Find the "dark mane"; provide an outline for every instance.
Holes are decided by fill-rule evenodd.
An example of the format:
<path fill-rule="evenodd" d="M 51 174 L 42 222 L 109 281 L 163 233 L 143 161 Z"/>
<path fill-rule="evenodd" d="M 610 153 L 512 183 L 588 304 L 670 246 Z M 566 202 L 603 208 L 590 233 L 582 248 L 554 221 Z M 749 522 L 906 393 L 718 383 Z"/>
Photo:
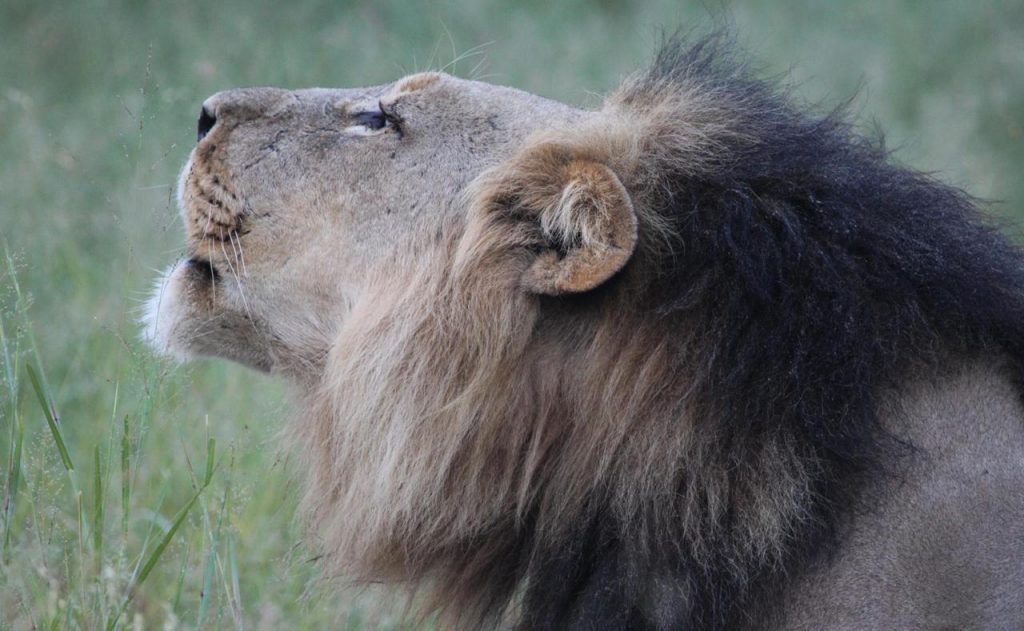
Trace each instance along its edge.
<path fill-rule="evenodd" d="M 620 93 L 621 103 L 638 109 L 672 91 L 698 93 L 714 101 L 728 129 L 715 131 L 718 154 L 698 166 L 660 172 L 658 214 L 678 244 L 671 252 L 644 259 L 646 317 L 653 321 L 706 324 L 698 398 L 718 437 L 716 461 L 730 472 L 730 512 L 712 528 L 711 556 L 694 552 L 677 526 L 653 519 L 645 544 L 623 540 L 622 529 L 599 515 L 579 530 L 576 545 L 547 552 L 544 562 L 530 564 L 523 628 L 563 628 L 572 620 L 582 628 L 737 628 L 761 613 L 783 583 L 828 554 L 842 537 L 844 518 L 882 491 L 888 465 L 910 450 L 887 435 L 878 422 L 882 393 L 896 386 L 909 368 L 981 354 L 1003 355 L 1016 367 L 1024 358 L 1024 254 L 980 214 L 975 198 L 928 175 L 894 164 L 882 143 L 860 135 L 841 110 L 821 116 L 804 112 L 781 90 L 755 78 L 731 51 L 728 39 L 717 35 L 691 46 L 677 37 L 662 48 L 651 70 Z M 747 549 L 734 521 L 747 489 L 742 463 L 760 461 L 768 445 L 790 445 L 809 474 L 806 513 L 788 525 L 781 560 L 761 559 Z M 676 586 L 654 596 L 642 592 L 641 577 L 660 576 Z M 660 599 L 657 622 L 640 615 L 650 597 Z"/>

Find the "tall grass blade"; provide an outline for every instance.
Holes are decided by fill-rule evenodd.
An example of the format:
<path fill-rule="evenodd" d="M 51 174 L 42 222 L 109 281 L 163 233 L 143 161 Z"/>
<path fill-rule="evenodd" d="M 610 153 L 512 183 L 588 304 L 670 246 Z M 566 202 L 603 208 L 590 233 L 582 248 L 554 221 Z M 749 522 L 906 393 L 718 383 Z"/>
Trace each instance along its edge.
<path fill-rule="evenodd" d="M 121 477 L 121 498 L 122 534 L 125 541 L 127 541 L 130 512 L 130 487 L 131 483 L 130 476 L 130 436 L 129 432 L 128 415 L 123 416 L 123 430 L 120 447 Z"/>
<path fill-rule="evenodd" d="M 63 465 L 68 472 L 73 471 L 74 467 L 66 447 L 58 422 L 58 417 L 55 409 L 49 404 L 41 386 L 36 372 L 30 364 L 26 364 L 26 368 L 34 391 L 43 410 L 51 432 L 56 443 L 61 459 Z"/>
<path fill-rule="evenodd" d="M 204 520 L 208 533 L 208 545 L 201 596 L 197 616 L 197 627 L 202 628 L 212 596 L 217 560 L 217 550 L 219 546 L 222 521 L 224 516 L 223 504 L 219 515 L 216 530 L 211 527 L 209 517 L 204 504 Z M 206 468 L 204 478 L 204 486 L 208 486 L 213 475 L 215 459 L 215 438 L 209 437 L 207 443 L 207 451 Z M 225 502 L 227 495 L 227 487 L 225 493 Z"/>
<path fill-rule="evenodd" d="M 94 508 L 93 531 L 93 542 L 95 555 L 97 560 L 102 559 L 103 534 L 104 520 L 104 497 L 102 464 L 100 446 L 97 444 L 94 449 Z"/>
<path fill-rule="evenodd" d="M 183 591 L 185 577 L 189 568 L 190 555 L 191 547 L 186 545 L 181 568 L 176 585 L 174 597 L 171 602 L 171 610 L 176 616 L 180 606 L 181 598 Z"/>
<path fill-rule="evenodd" d="M 85 556 L 85 543 L 86 537 L 85 514 L 82 490 L 76 490 L 75 493 L 76 498 L 77 514 L 78 554 L 78 564 L 80 583 L 80 587 L 85 585 L 85 566 L 84 562 Z"/>
<path fill-rule="evenodd" d="M 11 409 L 10 445 L 3 510 L 4 522 L 3 551 L 3 557 L 5 561 L 9 560 L 11 525 L 16 504 L 16 500 L 20 481 L 23 432 L 18 411 L 17 382 L 16 378 L 17 370 L 12 360 L 12 354 L 3 324 L 2 314 L 0 314 L 0 352 L 2 352 L 5 375 Z"/>
<path fill-rule="evenodd" d="M 215 461 L 215 451 L 216 439 L 211 437 L 212 438 L 208 438 L 207 447 L 207 451 L 206 466 L 203 484 L 204 487 L 209 485 L 213 477 Z"/>
<path fill-rule="evenodd" d="M 238 567 L 235 540 L 230 529 L 227 533 L 228 553 L 228 560 L 233 598 L 233 609 L 236 626 L 241 627 L 243 623 L 243 615 L 239 574 Z"/>
<path fill-rule="evenodd" d="M 24 428 L 19 417 L 15 415 L 12 427 L 13 441 L 7 479 L 7 488 L 5 497 L 4 514 L 5 518 L 4 527 L 4 558 L 7 559 L 10 546 L 12 524 L 20 482 L 22 452 L 24 437 Z"/>
<path fill-rule="evenodd" d="M 184 523 L 191 509 L 195 504 L 206 487 L 200 488 L 184 506 L 178 512 L 171 526 L 163 536 L 158 544 L 151 553 L 129 586 L 127 596 L 122 603 L 114 617 L 110 620 L 107 626 L 108 631 L 112 630 L 134 596 L 136 589 L 143 584 L 158 562 L 180 528 Z"/>
<path fill-rule="evenodd" d="M 0 351 L 2 351 L 4 363 L 5 379 L 11 399 L 12 407 L 16 404 L 17 398 L 17 383 L 16 376 L 17 372 L 12 361 L 13 355 L 9 347 L 8 340 L 5 332 L 2 318 L 0 318 Z"/>
<path fill-rule="evenodd" d="M 215 568 L 217 541 L 217 537 L 211 533 L 210 541 L 208 543 L 209 548 L 206 557 L 206 566 L 204 572 L 203 583 L 197 615 L 197 628 L 203 628 L 203 624 L 205 620 L 212 595 L 215 572 Z"/>
<path fill-rule="evenodd" d="M 198 499 L 200 495 L 205 487 L 198 490 L 182 509 L 180 509 L 173 522 L 171 527 L 167 531 L 142 567 L 133 583 L 137 586 L 141 585 L 146 579 L 157 563 L 178 530 L 184 522 L 187 517 L 189 512 Z"/>

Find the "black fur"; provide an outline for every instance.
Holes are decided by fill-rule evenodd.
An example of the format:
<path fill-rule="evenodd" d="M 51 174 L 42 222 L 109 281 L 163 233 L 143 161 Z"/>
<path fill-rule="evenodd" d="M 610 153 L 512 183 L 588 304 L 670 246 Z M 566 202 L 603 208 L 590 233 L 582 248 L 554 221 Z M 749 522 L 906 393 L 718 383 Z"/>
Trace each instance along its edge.
<path fill-rule="evenodd" d="M 793 440 L 815 473 L 807 520 L 794 524 L 781 564 L 763 564 L 738 549 L 740 535 L 723 528 L 719 555 L 709 563 L 696 561 L 682 538 L 673 539 L 671 523 L 652 535 L 662 543 L 648 547 L 620 539 L 617 525 L 599 514 L 592 523 L 581 526 L 576 544 L 550 553 L 529 568 L 522 627 L 533 629 L 719 629 L 764 626 L 769 605 L 793 576 L 827 556 L 841 540 L 844 520 L 866 500 L 901 446 L 882 431 L 877 417 L 880 392 L 898 383 L 908 366 L 985 353 L 1006 356 L 1016 365 L 1024 358 L 1024 255 L 982 217 L 973 198 L 924 174 L 893 164 L 880 141 L 869 140 L 852 128 L 841 111 L 819 116 L 802 111 L 780 90 L 755 78 L 730 54 L 726 39 L 715 36 L 690 47 L 677 39 L 663 48 L 649 74 L 624 97 L 639 106 L 654 92 L 686 86 L 713 95 L 730 114 L 735 134 L 721 137 L 723 152 L 700 173 L 666 174 L 667 216 L 680 242 L 675 254 L 659 259 L 649 290 L 651 317 L 709 322 L 708 370 L 701 396 L 720 423 L 722 466 L 750 461 L 766 440 Z M 658 621 L 643 615 L 651 575 L 672 577 L 676 590 L 666 590 Z"/>

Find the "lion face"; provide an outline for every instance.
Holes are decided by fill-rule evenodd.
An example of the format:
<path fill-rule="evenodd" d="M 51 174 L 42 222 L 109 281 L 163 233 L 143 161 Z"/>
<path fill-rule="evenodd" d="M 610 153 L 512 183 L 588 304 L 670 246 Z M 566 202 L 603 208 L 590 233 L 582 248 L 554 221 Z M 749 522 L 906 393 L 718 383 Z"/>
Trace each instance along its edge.
<path fill-rule="evenodd" d="M 410 256 L 446 224 L 461 222 L 467 210 L 462 191 L 482 170 L 501 161 L 535 131 L 571 125 L 585 113 L 517 90 L 423 72 L 386 85 L 362 89 L 240 89 L 215 94 L 204 103 L 199 122 L 199 140 L 179 178 L 178 201 L 187 236 L 187 256 L 167 270 L 146 308 L 145 337 L 158 351 L 185 358 L 201 355 L 221 356 L 263 371 L 303 372 L 322 361 L 350 309 L 366 295 L 371 274 Z"/>

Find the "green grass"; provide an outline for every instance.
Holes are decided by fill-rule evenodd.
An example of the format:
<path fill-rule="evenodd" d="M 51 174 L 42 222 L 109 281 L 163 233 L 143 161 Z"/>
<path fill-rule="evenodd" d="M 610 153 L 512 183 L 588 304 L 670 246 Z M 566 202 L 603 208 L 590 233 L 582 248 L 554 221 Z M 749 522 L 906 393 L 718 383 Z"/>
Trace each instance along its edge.
<path fill-rule="evenodd" d="M 200 102 L 213 91 L 242 85 L 337 86 L 380 83 L 417 69 L 442 66 L 470 50 L 447 69 L 590 106 L 649 55 L 661 28 L 712 25 L 706 3 L 632 2 L 621 0 L 511 3 L 486 0 L 413 5 L 395 0 L 355 3 L 296 1 L 283 10 L 268 1 L 154 3 L 92 0 L 53 2 L 6 0 L 0 7 L 0 414 L 0 629 L 209 628 L 387 628 L 396 624 L 378 593 L 324 594 L 311 546 L 294 514 L 298 475 L 278 437 L 287 414 L 283 388 L 269 379 L 217 361 L 178 366 L 156 361 L 138 341 L 137 310 L 156 272 L 181 252 L 182 238 L 171 190 L 192 141 Z M 1024 216 L 1024 6 L 1019 1 L 853 3 L 750 1 L 723 2 L 744 44 L 759 57 L 767 74 L 788 73 L 799 98 L 833 104 L 859 92 L 852 107 L 867 126 L 877 120 L 901 162 L 935 172 L 985 198 L 1001 200 L 992 210 L 1013 222 Z"/>

